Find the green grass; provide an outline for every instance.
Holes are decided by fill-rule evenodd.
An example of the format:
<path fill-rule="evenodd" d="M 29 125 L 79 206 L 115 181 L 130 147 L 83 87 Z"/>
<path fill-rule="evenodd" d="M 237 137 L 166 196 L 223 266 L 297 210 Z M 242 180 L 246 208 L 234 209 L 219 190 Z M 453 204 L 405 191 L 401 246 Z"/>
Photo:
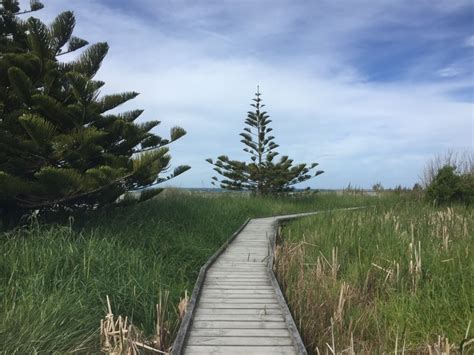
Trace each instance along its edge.
<path fill-rule="evenodd" d="M 167 341 L 171 342 L 175 334 L 176 307 L 185 289 L 191 292 L 200 268 L 219 247 L 247 218 L 364 204 L 374 199 L 328 195 L 279 198 L 252 198 L 241 195 L 166 193 L 156 199 L 128 208 L 104 210 L 77 216 L 60 224 L 38 224 L 33 221 L 30 225 L 0 235 L 0 315 L 0 352 L 7 354 L 15 353 L 94 352 L 99 350 L 99 324 L 106 312 L 105 301 L 106 295 L 110 296 L 114 313 L 128 316 L 132 322 L 147 334 L 153 333 L 156 314 L 155 305 L 158 301 L 160 291 L 170 291 L 170 302 L 168 306 L 170 334 Z"/>
<path fill-rule="evenodd" d="M 433 349 L 438 346 L 438 335 L 456 351 L 464 339 L 469 322 L 473 320 L 474 288 L 474 259 L 473 255 L 474 239 L 474 209 L 462 207 L 446 208 L 434 208 L 418 201 L 401 197 L 395 200 L 389 197 L 380 199 L 376 207 L 363 210 L 326 213 L 295 221 L 283 228 L 283 242 L 279 248 L 277 270 L 285 289 L 289 304 L 311 353 L 326 352 L 334 334 L 337 353 L 350 347 L 352 335 L 355 352 L 372 353 L 393 352 L 397 346 L 400 352 L 405 342 L 405 350 L 427 353 L 429 345 Z M 416 270 L 415 249 L 421 252 L 421 262 Z M 467 337 L 473 337 L 473 323 Z"/>

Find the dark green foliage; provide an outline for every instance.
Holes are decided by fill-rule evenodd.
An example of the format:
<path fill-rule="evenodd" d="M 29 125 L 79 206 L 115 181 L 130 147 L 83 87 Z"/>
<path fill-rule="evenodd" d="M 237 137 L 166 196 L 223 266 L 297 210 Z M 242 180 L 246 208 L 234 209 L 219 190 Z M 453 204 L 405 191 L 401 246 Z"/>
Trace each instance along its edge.
<path fill-rule="evenodd" d="M 290 191 L 294 189 L 294 185 L 305 181 L 324 172 L 319 170 L 312 174 L 311 170 L 316 167 L 319 163 L 305 164 L 293 164 L 293 160 L 287 156 L 283 156 L 275 163 L 275 157 L 279 154 L 274 150 L 279 147 L 274 141 L 275 137 L 268 134 L 273 130 L 269 126 L 271 121 L 267 112 L 261 110 L 265 105 L 261 103 L 260 93 L 258 89 L 255 97 L 251 105 L 256 111 L 249 111 L 245 122 L 247 126 L 240 135 L 242 138 L 241 142 L 245 145 L 244 151 L 250 155 L 250 163 L 233 160 L 224 155 L 219 156 L 215 162 L 211 159 L 206 160 L 214 166 L 214 170 L 224 178 L 219 181 L 217 177 L 213 177 L 213 184 L 219 182 L 221 188 L 232 190 L 248 190 L 258 194 L 271 194 Z"/>
<path fill-rule="evenodd" d="M 432 202 L 437 205 L 445 204 L 455 202 L 459 202 L 467 204 L 472 204 L 474 201 L 474 174 L 470 173 L 460 174 L 456 173 L 456 168 L 452 166 L 446 165 L 438 171 L 435 177 L 426 190 L 426 197 Z"/>
<path fill-rule="evenodd" d="M 137 110 L 121 114 L 108 114 L 107 112 L 137 96 L 136 92 L 130 92 L 101 96 L 99 90 L 105 83 L 93 79 L 109 49 L 107 43 L 97 43 L 86 48 L 76 60 L 66 63 L 58 62 L 58 56 L 81 48 L 89 44 L 85 40 L 72 36 L 75 25 L 75 15 L 69 11 L 59 14 L 49 27 L 34 17 L 24 20 L 19 19 L 17 15 L 42 9 L 43 5 L 37 1 L 32 1 L 30 10 L 21 12 L 16 0 L 1 1 L 0 10 L 0 143 L 0 214 L 4 214 L 32 209 L 67 207 L 72 208 L 94 208 L 114 202 L 124 192 L 135 189 L 143 189 L 172 178 L 188 170 L 188 166 L 180 166 L 164 178 L 159 174 L 168 170 L 171 157 L 166 146 L 186 133 L 182 128 L 175 127 L 170 131 L 171 139 L 163 139 L 150 131 L 161 122 L 155 121 L 133 123 L 143 111 Z M 142 195 L 141 200 L 151 197 L 161 190 L 157 189 Z"/>
<path fill-rule="evenodd" d="M 460 201 L 468 205 L 473 205 L 474 203 L 474 173 L 469 173 L 471 174 L 463 174 L 459 177 L 461 177 L 460 184 Z"/>

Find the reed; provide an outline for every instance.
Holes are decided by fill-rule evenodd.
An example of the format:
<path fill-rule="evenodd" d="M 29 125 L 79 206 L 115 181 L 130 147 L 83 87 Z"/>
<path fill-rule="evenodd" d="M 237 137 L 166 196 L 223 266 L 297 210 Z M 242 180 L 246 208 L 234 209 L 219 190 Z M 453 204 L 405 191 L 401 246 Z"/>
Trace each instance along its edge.
<path fill-rule="evenodd" d="M 373 208 L 364 210 L 326 213 L 291 222 L 282 230 L 275 269 L 310 353 L 316 354 L 377 353 L 407 353 L 446 354 L 473 351 L 473 331 L 467 326 L 473 318 L 474 290 L 474 259 L 472 253 L 474 241 L 474 210 L 462 207 L 435 208 L 414 200 L 402 199 L 396 201 L 379 197 L 379 203 Z"/>
<path fill-rule="evenodd" d="M 191 291 L 201 267 L 208 259 L 247 218 L 366 204 L 371 199 L 356 197 L 327 195 L 256 198 L 241 194 L 200 194 L 169 190 L 157 198 L 138 205 L 119 209 L 109 209 L 64 217 L 52 222 L 40 221 L 36 215 L 24 222 L 24 226 L 0 234 L 0 353 L 11 354 L 58 353 L 98 353 L 101 348 L 99 323 L 104 314 L 112 313 L 123 316 L 115 328 L 126 330 L 133 324 L 133 328 L 128 334 L 136 333 L 139 342 L 165 352 L 174 339 L 178 323 L 185 307 L 183 301 L 178 311 L 176 307 L 185 296 L 185 290 Z M 115 315 L 107 324 L 116 324 L 119 318 Z M 125 342 L 117 338 L 118 344 Z"/>

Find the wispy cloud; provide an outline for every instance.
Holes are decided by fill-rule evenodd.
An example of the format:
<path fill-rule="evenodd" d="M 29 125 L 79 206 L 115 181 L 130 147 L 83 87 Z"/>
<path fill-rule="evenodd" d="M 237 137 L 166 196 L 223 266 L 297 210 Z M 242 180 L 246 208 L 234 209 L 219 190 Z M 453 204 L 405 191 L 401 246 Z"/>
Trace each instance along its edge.
<path fill-rule="evenodd" d="M 340 187 L 351 183 L 367 187 L 380 180 L 385 185 L 413 185 L 427 158 L 448 148 L 473 147 L 473 102 L 464 95 L 462 100 L 452 93 L 465 93 L 474 87 L 472 62 L 473 50 L 468 44 L 472 32 L 468 16 L 474 9 L 471 1 L 425 2 L 392 1 L 377 2 L 362 0 L 346 3 L 322 0 L 304 3 L 289 1 L 219 1 L 199 2 L 142 0 L 133 2 L 85 0 L 71 4 L 45 0 L 46 8 L 37 16 L 49 21 L 61 10 L 72 9 L 77 15 L 77 35 L 92 41 L 108 41 L 111 48 L 98 77 L 107 83 L 103 93 L 130 90 L 140 91 L 141 95 L 121 109 L 141 107 L 146 109 L 142 119 L 160 119 L 164 123 L 158 130 L 161 134 L 175 124 L 182 125 L 189 133 L 172 147 L 173 162 L 191 164 L 193 169 L 172 182 L 180 186 L 209 186 L 212 169 L 203 159 L 224 153 L 244 159 L 238 137 L 256 85 L 261 85 L 281 151 L 299 161 L 318 161 L 326 173 L 311 182 L 311 186 Z"/>
<path fill-rule="evenodd" d="M 472 35 L 465 40 L 465 45 L 469 47 L 474 47 L 474 35 Z"/>

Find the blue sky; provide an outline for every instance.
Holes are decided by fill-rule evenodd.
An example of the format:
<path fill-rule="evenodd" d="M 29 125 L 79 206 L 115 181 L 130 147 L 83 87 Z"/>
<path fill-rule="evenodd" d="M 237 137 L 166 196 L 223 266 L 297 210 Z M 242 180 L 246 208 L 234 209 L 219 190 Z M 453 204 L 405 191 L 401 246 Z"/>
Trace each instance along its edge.
<path fill-rule="evenodd" d="M 260 85 L 264 101 L 271 116 L 279 152 L 290 156 L 297 162 L 318 162 L 325 173 L 300 187 L 339 188 L 349 184 L 366 188 L 379 181 L 385 186 L 411 186 L 418 180 L 427 159 L 449 150 L 474 150 L 474 2 L 461 0 L 377 1 L 360 0 L 342 1 L 258 1 L 240 0 L 228 1 L 84 0 L 72 2 L 44 0 L 45 9 L 34 14 L 49 23 L 60 11 L 71 10 L 76 13 L 77 22 L 75 34 L 91 42 L 107 41 L 111 47 L 97 78 L 106 82 L 103 93 L 134 90 L 142 94 L 120 109 L 144 108 L 141 120 L 158 119 L 163 121 L 156 132 L 165 136 L 172 125 L 181 125 L 189 134 L 171 146 L 173 164 L 189 164 L 193 169 L 172 181 L 171 185 L 181 187 L 209 187 L 213 168 L 204 160 L 224 153 L 235 159 L 246 159 L 239 137 L 256 85 Z"/>

